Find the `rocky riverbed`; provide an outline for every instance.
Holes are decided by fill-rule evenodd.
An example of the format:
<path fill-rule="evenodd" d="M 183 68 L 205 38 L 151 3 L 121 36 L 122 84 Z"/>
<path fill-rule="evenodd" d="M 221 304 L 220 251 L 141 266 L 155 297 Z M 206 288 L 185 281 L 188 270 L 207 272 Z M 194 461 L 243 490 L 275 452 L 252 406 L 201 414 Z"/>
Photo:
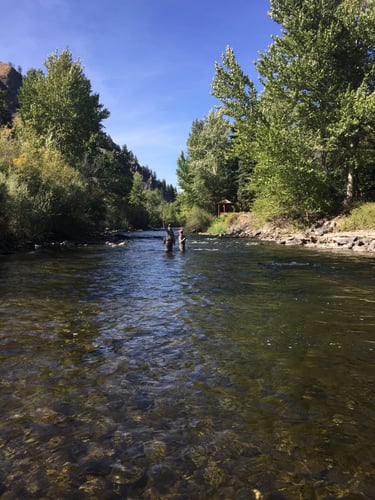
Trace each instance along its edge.
<path fill-rule="evenodd" d="M 311 248 L 315 248 L 341 250 L 366 253 L 375 253 L 375 228 L 367 230 L 347 231 L 340 231 L 338 227 L 338 218 L 320 221 L 304 231 L 298 231 L 291 229 L 290 225 L 286 224 L 268 224 L 260 228 L 257 226 L 251 213 L 241 213 L 232 217 L 227 230 L 226 235 L 231 236 L 244 237 L 256 239 L 264 241 L 274 241 L 280 244 L 287 245 L 303 246 Z"/>

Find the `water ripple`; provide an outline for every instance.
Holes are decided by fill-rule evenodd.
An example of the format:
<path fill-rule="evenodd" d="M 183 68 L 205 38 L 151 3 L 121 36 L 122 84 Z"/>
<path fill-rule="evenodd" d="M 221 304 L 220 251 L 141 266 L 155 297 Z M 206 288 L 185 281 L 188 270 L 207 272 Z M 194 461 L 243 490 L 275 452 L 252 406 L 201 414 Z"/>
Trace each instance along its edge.
<path fill-rule="evenodd" d="M 164 255 L 160 234 L 141 233 L 120 248 L 98 247 L 51 253 L 8 257 L 0 263 L 1 278 L 0 285 L 0 383 L 3 426 L 0 431 L 0 494 L 10 498 L 176 498 L 293 498 L 346 496 L 371 499 L 374 495 L 372 457 L 375 451 L 369 436 L 373 435 L 373 337 L 375 318 L 372 298 L 375 290 L 374 260 L 322 254 L 245 241 L 195 236 L 189 239 L 186 254 Z"/>

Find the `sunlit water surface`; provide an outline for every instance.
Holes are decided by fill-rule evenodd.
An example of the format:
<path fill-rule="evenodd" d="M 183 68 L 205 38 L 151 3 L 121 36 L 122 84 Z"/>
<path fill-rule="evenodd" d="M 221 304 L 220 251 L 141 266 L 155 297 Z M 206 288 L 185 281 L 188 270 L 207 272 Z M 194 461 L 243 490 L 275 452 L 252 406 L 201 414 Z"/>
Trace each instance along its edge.
<path fill-rule="evenodd" d="M 207 499 L 375 499 L 374 399 L 375 311 L 375 258 L 288 248 L 241 239 L 226 239 L 189 236 L 186 253 L 164 254 L 161 232 L 136 233 L 124 247 L 101 246 L 0 256 L 0 498 L 103 499 Z"/>

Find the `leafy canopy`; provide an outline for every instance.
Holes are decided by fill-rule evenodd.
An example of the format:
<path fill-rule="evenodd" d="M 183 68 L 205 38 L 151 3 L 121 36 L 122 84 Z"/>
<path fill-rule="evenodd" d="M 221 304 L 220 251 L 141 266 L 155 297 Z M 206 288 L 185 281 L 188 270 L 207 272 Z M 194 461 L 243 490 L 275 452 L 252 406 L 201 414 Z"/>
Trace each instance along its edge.
<path fill-rule="evenodd" d="M 24 78 L 19 97 L 20 105 L 20 115 L 24 124 L 33 128 L 38 135 L 44 138 L 45 143 L 51 142 L 63 155 L 69 163 L 77 165 L 82 161 L 85 155 L 96 142 L 102 127 L 102 121 L 109 116 L 109 112 L 99 103 L 99 95 L 91 93 L 91 83 L 84 74 L 83 69 L 79 61 L 73 61 L 71 52 L 65 49 L 59 56 L 57 52 L 47 57 L 45 63 L 46 73 L 33 69 L 29 70 Z"/>

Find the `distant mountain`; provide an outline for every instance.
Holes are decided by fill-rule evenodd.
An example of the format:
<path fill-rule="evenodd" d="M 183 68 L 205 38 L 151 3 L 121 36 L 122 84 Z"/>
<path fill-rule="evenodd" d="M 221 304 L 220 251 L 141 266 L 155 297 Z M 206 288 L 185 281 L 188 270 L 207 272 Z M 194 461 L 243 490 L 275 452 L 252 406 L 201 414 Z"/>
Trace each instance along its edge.
<path fill-rule="evenodd" d="M 11 65 L 6 63 L 0 62 L 0 123 L 6 123 L 11 120 L 13 115 L 16 113 L 18 106 L 18 92 L 22 84 L 22 75 Z"/>

